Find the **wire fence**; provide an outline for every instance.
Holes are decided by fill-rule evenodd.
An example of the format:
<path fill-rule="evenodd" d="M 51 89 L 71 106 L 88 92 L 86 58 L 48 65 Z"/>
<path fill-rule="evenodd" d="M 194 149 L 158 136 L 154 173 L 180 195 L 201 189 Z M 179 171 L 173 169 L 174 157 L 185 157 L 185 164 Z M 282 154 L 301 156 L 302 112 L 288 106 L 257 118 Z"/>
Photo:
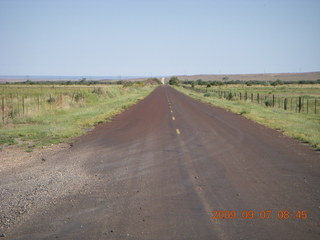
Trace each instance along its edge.
<path fill-rule="evenodd" d="M 84 100 L 84 94 L 81 92 L 77 92 L 70 94 L 55 94 L 32 96 L 18 96 L 20 95 L 2 96 L 0 94 L 0 104 L 1 108 L 0 112 L 1 120 L 2 125 L 3 125 L 17 118 L 30 116 L 41 113 L 45 111 L 51 111 L 55 109 L 60 109 L 69 108 L 73 104 L 81 104 Z"/>
<path fill-rule="evenodd" d="M 252 93 L 237 91 L 229 91 L 210 89 L 207 88 L 205 89 L 194 88 L 186 86 L 183 86 L 184 88 L 198 92 L 202 93 L 206 96 L 210 96 L 214 97 L 223 98 L 227 100 L 237 100 L 249 102 L 261 105 L 267 107 L 271 107 L 281 109 L 288 111 L 300 113 L 315 114 L 320 114 L 319 104 L 320 106 L 320 99 L 316 97 L 296 96 L 284 96 L 273 94 Z"/>

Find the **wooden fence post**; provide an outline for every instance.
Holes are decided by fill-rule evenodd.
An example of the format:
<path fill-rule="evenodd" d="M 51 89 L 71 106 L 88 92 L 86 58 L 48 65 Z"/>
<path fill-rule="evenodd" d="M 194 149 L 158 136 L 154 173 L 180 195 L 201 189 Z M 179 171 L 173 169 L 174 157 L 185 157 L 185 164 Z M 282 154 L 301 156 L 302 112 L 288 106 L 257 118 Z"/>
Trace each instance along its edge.
<path fill-rule="evenodd" d="M 23 116 L 25 113 L 25 107 L 24 100 L 24 96 L 22 96 L 22 104 L 23 112 Z"/>
<path fill-rule="evenodd" d="M 299 97 L 298 108 L 299 112 L 301 112 L 302 106 L 301 97 Z"/>
<path fill-rule="evenodd" d="M 315 110 L 314 108 L 315 111 L 315 115 L 317 112 L 317 99 L 315 97 Z"/>
<path fill-rule="evenodd" d="M 275 97 L 273 93 L 272 100 L 272 105 L 274 108 L 275 104 Z"/>
<path fill-rule="evenodd" d="M 11 95 L 11 105 L 12 103 L 11 116 L 13 120 L 14 117 L 14 102 L 13 95 Z"/>
<path fill-rule="evenodd" d="M 284 101 L 284 110 L 287 110 L 287 98 L 285 98 Z"/>
<path fill-rule="evenodd" d="M 20 108 L 19 95 L 17 95 L 17 100 L 18 104 L 17 108 L 18 106 L 18 113 L 20 117 Z"/>
<path fill-rule="evenodd" d="M 4 109 L 5 111 L 4 106 L 4 98 L 2 95 L 2 120 L 4 125 L 5 121 L 5 116 Z"/>

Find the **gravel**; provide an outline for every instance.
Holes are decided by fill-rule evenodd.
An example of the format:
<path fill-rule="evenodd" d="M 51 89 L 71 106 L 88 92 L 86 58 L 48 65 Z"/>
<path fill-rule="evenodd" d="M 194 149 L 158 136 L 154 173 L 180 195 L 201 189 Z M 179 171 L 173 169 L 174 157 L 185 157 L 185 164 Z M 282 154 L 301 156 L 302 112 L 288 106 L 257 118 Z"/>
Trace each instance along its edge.
<path fill-rule="evenodd" d="M 76 191 L 79 191 L 89 180 L 86 174 L 81 167 L 81 163 L 79 159 L 73 158 L 70 151 L 66 148 L 57 145 L 50 148 L 50 150 L 44 149 L 38 151 L 34 153 L 24 153 L 18 150 L 10 149 L 10 158 L 0 158 L 0 165 L 5 166 L 10 166 L 1 169 L 0 184 L 0 237 L 5 237 L 7 232 L 38 208 L 44 208 L 48 204 L 54 204 L 57 199 Z M 14 164 L 6 165 L 6 161 L 11 158 L 18 163 Z M 17 151 L 15 155 L 12 151 Z M 16 161 L 16 157 L 21 160 Z"/>

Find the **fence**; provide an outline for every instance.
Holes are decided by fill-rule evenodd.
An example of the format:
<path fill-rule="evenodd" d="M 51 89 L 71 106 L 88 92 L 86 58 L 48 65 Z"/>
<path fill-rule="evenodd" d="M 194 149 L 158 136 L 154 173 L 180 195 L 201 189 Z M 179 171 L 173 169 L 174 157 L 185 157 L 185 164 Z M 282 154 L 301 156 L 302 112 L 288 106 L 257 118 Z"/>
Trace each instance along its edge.
<path fill-rule="evenodd" d="M 0 102 L 1 108 L 0 112 L 1 120 L 1 124 L 5 124 L 16 118 L 26 117 L 40 113 L 46 111 L 51 111 L 55 109 L 59 109 L 68 108 L 72 104 L 80 103 L 84 100 L 84 96 L 82 92 L 78 92 L 70 94 L 61 94 L 53 95 L 55 94 L 32 96 L 21 96 L 17 95 L 5 96 L 0 96 Z"/>
<path fill-rule="evenodd" d="M 207 94 L 207 96 L 214 96 L 220 98 L 224 98 L 228 100 L 237 100 L 255 103 L 263 106 L 276 108 L 299 113 L 316 114 L 320 112 L 319 106 L 320 98 L 313 97 L 315 98 L 298 96 L 298 97 L 283 96 L 272 94 L 251 93 L 245 92 L 228 91 L 205 89 L 194 88 L 186 86 L 183 86 L 184 88 L 203 93 Z"/>

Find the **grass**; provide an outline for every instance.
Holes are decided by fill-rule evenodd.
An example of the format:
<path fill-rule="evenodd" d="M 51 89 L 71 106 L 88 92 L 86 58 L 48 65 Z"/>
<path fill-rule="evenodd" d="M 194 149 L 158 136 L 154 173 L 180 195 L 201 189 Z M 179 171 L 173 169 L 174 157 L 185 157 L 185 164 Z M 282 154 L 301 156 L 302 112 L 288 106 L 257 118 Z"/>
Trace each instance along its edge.
<path fill-rule="evenodd" d="M 105 122 L 112 117 L 126 109 L 145 97 L 155 88 L 152 86 L 136 86 L 125 88 L 121 86 L 113 86 L 85 89 L 81 89 L 77 86 L 76 91 L 82 93 L 81 101 L 70 101 L 67 97 L 73 94 L 72 90 L 65 89 L 61 89 L 65 94 L 63 107 L 59 102 L 50 103 L 43 101 L 40 112 L 36 111 L 31 111 L 23 115 L 17 115 L 4 125 L 0 126 L 0 145 L 17 145 L 22 147 L 26 147 L 26 151 L 31 152 L 33 148 L 46 145 L 64 142 L 73 137 L 81 135 L 99 123 Z M 29 96 L 37 95 L 37 89 L 31 88 Z M 46 90 L 43 86 L 40 93 L 47 96 L 51 89 L 45 94 Z M 28 88 L 24 88 L 23 94 L 27 97 Z M 10 89 L 13 93 L 15 89 Z"/>
<path fill-rule="evenodd" d="M 314 98 L 315 97 L 320 97 L 320 84 L 292 84 L 272 86 L 268 85 L 256 85 L 248 86 L 244 84 L 232 84 L 228 85 L 224 85 L 216 87 L 212 87 L 208 88 L 209 92 L 213 90 L 223 91 L 236 92 L 242 92 L 242 93 L 246 92 L 249 94 L 254 93 L 265 94 L 269 94 L 280 95 L 286 97 L 297 97 L 297 96 Z M 196 88 L 205 89 L 205 86 L 196 86 Z"/>
<path fill-rule="evenodd" d="M 282 109 L 276 109 L 271 107 L 267 107 L 246 101 L 234 100 L 227 100 L 223 98 L 217 98 L 214 94 L 210 95 L 198 92 L 180 87 L 176 87 L 176 89 L 193 98 L 228 110 L 235 113 L 245 116 L 245 117 L 261 124 L 277 130 L 281 130 L 286 135 L 309 144 L 320 151 L 320 114 L 310 114 L 290 112 Z M 286 94 L 290 94 L 290 88 L 286 89 L 283 89 Z"/>

